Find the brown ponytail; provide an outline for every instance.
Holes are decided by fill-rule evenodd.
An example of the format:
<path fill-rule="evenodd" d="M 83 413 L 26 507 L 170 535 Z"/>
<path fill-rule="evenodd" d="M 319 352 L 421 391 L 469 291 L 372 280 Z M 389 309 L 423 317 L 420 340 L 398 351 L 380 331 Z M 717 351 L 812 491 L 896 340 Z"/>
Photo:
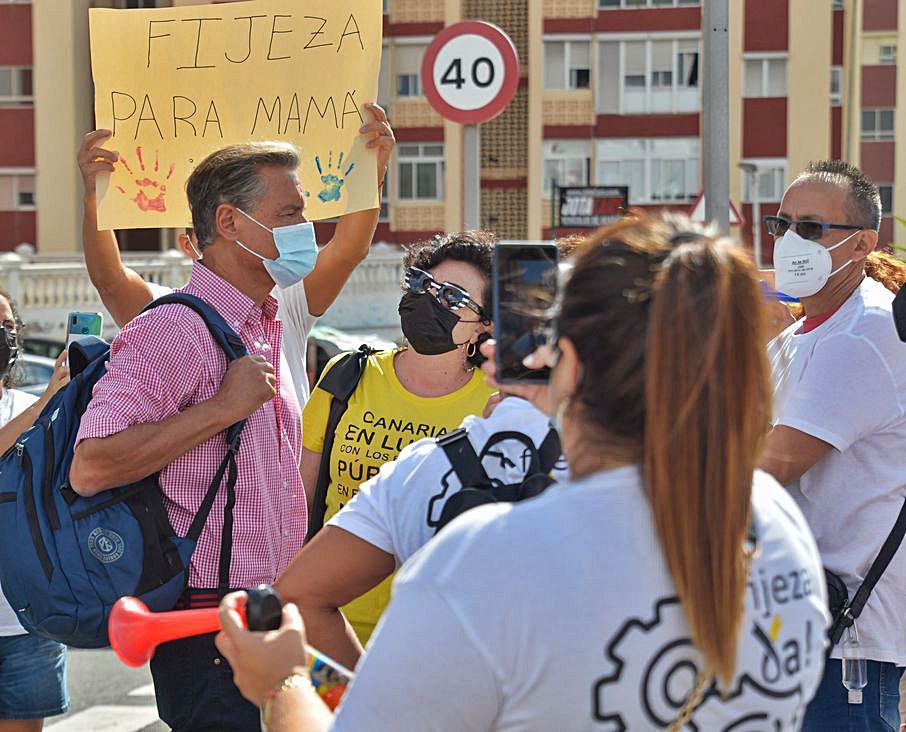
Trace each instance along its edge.
<path fill-rule="evenodd" d="M 769 427 L 770 390 L 763 336 L 764 299 L 754 266 L 741 248 L 727 241 L 715 241 L 706 230 L 682 217 L 658 219 L 638 216 L 598 232 L 582 246 L 564 293 L 560 329 L 575 344 L 584 370 L 571 406 L 602 442 L 602 447 L 639 461 L 663 551 L 697 647 L 703 652 L 707 669 L 729 684 L 734 676 L 737 645 L 747 579 L 744 549 L 750 513 L 751 486 L 762 440 Z"/>

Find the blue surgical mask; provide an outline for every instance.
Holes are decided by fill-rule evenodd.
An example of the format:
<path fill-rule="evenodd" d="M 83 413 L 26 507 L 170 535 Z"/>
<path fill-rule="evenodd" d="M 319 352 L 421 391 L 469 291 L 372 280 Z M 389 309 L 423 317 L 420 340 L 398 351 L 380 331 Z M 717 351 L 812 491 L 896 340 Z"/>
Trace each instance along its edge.
<path fill-rule="evenodd" d="M 235 241 L 239 246 L 263 261 L 265 269 L 279 288 L 286 289 L 298 283 L 313 270 L 317 259 L 318 252 L 313 223 L 307 222 L 270 229 L 247 213 L 237 208 L 242 214 L 272 234 L 278 253 L 278 258 L 271 260 L 254 251 L 240 241 Z"/>

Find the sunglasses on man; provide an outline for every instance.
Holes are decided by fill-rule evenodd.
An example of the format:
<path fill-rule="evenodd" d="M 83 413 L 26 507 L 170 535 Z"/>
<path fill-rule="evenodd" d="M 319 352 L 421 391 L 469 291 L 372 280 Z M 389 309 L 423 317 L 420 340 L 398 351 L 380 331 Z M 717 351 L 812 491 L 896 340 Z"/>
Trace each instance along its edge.
<path fill-rule="evenodd" d="M 774 237 L 782 237 L 792 226 L 797 234 L 805 240 L 816 241 L 826 236 L 830 229 L 854 231 L 863 229 L 865 227 L 854 225 L 825 223 L 812 220 L 791 220 L 778 216 L 764 216 L 763 220 L 769 234 Z"/>
<path fill-rule="evenodd" d="M 404 279 L 404 289 L 415 295 L 428 293 L 433 296 L 442 306 L 451 311 L 456 311 L 464 307 L 473 311 L 480 319 L 481 323 L 489 323 L 491 319 L 479 304 L 473 300 L 467 291 L 459 286 L 448 282 L 437 282 L 431 274 L 416 267 L 408 267 L 405 272 Z"/>

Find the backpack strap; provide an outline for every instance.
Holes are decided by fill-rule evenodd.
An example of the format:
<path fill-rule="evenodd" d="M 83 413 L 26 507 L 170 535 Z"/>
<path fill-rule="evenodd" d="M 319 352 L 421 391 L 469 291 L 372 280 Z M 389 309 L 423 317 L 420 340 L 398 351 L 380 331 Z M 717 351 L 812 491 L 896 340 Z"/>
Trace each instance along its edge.
<path fill-rule="evenodd" d="M 218 490 L 226 474 L 226 491 L 227 495 L 224 511 L 219 562 L 218 589 L 222 597 L 229 591 L 229 577 L 232 554 L 234 508 L 236 499 L 235 488 L 238 478 L 237 456 L 241 445 L 240 436 L 247 420 L 241 420 L 230 427 L 226 432 L 227 452 L 206 492 L 202 502 L 193 520 L 186 537 L 197 543 L 213 506 Z M 216 310 L 202 299 L 186 293 L 175 292 L 157 299 L 144 308 L 143 312 L 162 305 L 171 304 L 183 305 L 195 311 L 205 324 L 210 334 L 230 363 L 247 355 L 247 350 L 241 339 Z"/>
<path fill-rule="evenodd" d="M 316 488 L 310 512 L 306 542 L 310 541 L 323 526 L 327 508 L 327 496 L 330 483 L 330 464 L 335 432 L 348 407 L 348 402 L 360 382 L 365 370 L 368 358 L 379 351 L 363 343 L 357 351 L 347 353 L 321 378 L 316 387 L 332 395 L 330 409 L 325 431 L 325 441 L 322 449 Z"/>
<path fill-rule="evenodd" d="M 562 456 L 562 444 L 558 432 L 551 427 L 538 449 L 539 457 L 539 466 L 540 472 L 547 474 L 551 473 Z"/>
<path fill-rule="evenodd" d="M 904 502 L 895 523 L 866 575 L 864 580 L 852 598 L 838 617 L 834 618 L 829 631 L 829 635 L 832 645 L 836 645 L 840 640 L 846 628 L 852 625 L 862 612 L 870 594 L 897 552 L 906 534 L 906 500 Z"/>
<path fill-rule="evenodd" d="M 483 467 L 481 460 L 468 438 L 466 428 L 459 428 L 437 439 L 437 445 L 442 448 L 456 474 L 462 488 L 479 485 L 490 485 L 491 481 Z"/>

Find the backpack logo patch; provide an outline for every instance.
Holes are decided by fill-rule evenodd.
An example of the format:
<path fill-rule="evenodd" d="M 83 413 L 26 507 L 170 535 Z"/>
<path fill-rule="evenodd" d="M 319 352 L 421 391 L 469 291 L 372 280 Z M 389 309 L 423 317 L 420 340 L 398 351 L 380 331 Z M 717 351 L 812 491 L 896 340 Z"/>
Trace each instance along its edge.
<path fill-rule="evenodd" d="M 118 560 L 123 556 L 125 545 L 121 536 L 117 533 L 111 530 L 98 527 L 89 534 L 87 542 L 88 548 L 92 555 L 101 562 L 105 564 L 113 563 Z"/>

